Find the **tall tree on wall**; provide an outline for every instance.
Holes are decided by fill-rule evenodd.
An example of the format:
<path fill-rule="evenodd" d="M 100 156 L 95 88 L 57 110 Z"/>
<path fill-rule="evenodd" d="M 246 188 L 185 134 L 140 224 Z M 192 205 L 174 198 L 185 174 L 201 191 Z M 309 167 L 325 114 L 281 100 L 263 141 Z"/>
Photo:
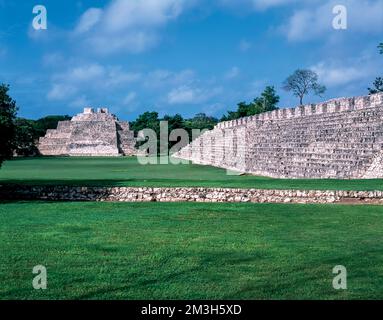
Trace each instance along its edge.
<path fill-rule="evenodd" d="M 383 92 L 383 78 L 381 77 L 377 77 L 373 83 L 373 88 L 368 88 L 369 94 L 375 94 L 381 92 Z M 378 47 L 380 54 L 383 54 L 383 43 L 380 43 Z"/>
<path fill-rule="evenodd" d="M 8 95 L 9 86 L 1 83 L 0 88 L 0 167 L 4 160 L 8 159 L 12 157 L 15 143 L 15 138 L 16 134 L 15 127 L 15 122 L 17 110 L 16 102 Z"/>
<path fill-rule="evenodd" d="M 310 93 L 320 96 L 325 93 L 326 87 L 318 83 L 318 75 L 314 71 L 305 69 L 298 69 L 284 81 L 283 85 L 283 89 L 287 91 L 291 91 L 295 97 L 299 97 L 301 106 L 303 104 L 303 100 L 306 95 Z"/>
<path fill-rule="evenodd" d="M 368 88 L 369 94 L 375 94 L 381 92 L 383 92 L 383 78 L 381 77 L 377 77 L 373 83 L 373 88 Z"/>
<path fill-rule="evenodd" d="M 280 97 L 276 94 L 275 88 L 272 86 L 267 86 L 263 92 L 262 93 L 260 98 L 256 98 L 254 102 L 259 104 L 262 106 L 263 112 L 267 112 L 276 110 L 278 109 L 277 105 L 280 101 Z"/>
<path fill-rule="evenodd" d="M 260 97 L 255 98 L 251 103 L 242 102 L 238 103 L 236 111 L 228 111 L 228 114 L 223 116 L 220 121 L 225 121 L 232 120 L 248 116 L 250 116 L 278 109 L 277 105 L 280 101 L 280 97 L 276 93 L 274 86 L 267 86 L 262 93 Z"/>

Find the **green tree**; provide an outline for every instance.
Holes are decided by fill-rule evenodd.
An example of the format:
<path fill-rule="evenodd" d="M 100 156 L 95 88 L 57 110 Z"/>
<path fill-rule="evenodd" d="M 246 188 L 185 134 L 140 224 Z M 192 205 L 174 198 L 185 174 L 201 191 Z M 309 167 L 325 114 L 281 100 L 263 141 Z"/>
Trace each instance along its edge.
<path fill-rule="evenodd" d="M 374 82 L 373 84 L 373 88 L 368 88 L 370 96 L 372 94 L 380 93 L 378 92 L 383 92 L 383 78 L 381 77 L 377 77 Z"/>
<path fill-rule="evenodd" d="M 227 115 L 223 115 L 220 120 L 221 122 L 224 121 L 228 121 L 236 119 L 240 118 L 239 117 L 237 113 L 238 112 L 233 111 L 229 111 L 228 110 Z"/>
<path fill-rule="evenodd" d="M 218 119 L 214 117 L 208 116 L 204 113 L 197 113 L 193 118 L 185 120 L 185 125 L 186 129 L 197 129 L 201 130 L 206 129 L 210 130 L 214 128 L 214 126 L 218 123 Z"/>
<path fill-rule="evenodd" d="M 185 122 L 183 118 L 180 114 L 177 114 L 173 116 L 167 115 L 165 115 L 163 119 L 159 120 L 162 121 L 167 121 L 168 123 L 168 134 L 167 136 L 169 140 L 168 141 L 168 147 L 169 149 L 175 145 L 179 140 L 179 138 L 178 137 L 178 141 L 170 141 L 169 137 L 171 132 L 176 129 L 185 129 Z M 166 155 L 168 150 L 162 150 L 166 153 Z"/>
<path fill-rule="evenodd" d="M 263 92 L 262 92 L 260 100 L 262 101 L 263 110 L 265 110 L 263 112 L 273 111 L 278 109 L 277 104 L 279 103 L 280 99 L 280 98 L 276 93 L 274 86 L 267 86 Z"/>
<path fill-rule="evenodd" d="M 15 121 L 15 135 L 16 135 L 14 147 L 14 151 L 17 155 L 26 156 L 38 155 L 37 143 L 39 138 L 45 135 L 48 129 L 56 129 L 59 121 L 71 120 L 71 117 L 67 115 L 62 116 L 60 115 L 53 115 L 51 116 L 47 116 L 37 120 L 33 120 L 18 118 Z"/>
<path fill-rule="evenodd" d="M 16 131 L 15 148 L 14 150 L 17 155 L 22 156 L 32 156 L 38 154 L 38 151 L 36 145 L 36 140 L 35 121 L 21 118 L 17 118 L 15 122 Z"/>
<path fill-rule="evenodd" d="M 141 130 L 146 129 L 153 129 L 157 136 L 158 145 L 157 150 L 159 150 L 160 125 L 159 124 L 160 121 L 158 117 L 158 113 L 156 112 L 146 112 L 138 116 L 138 118 L 134 121 L 130 123 L 130 127 L 136 134 L 137 135 Z M 145 141 L 141 141 L 137 142 L 136 147 L 138 147 L 144 144 L 147 140 Z"/>
<path fill-rule="evenodd" d="M 0 167 L 4 160 L 8 159 L 12 157 L 14 148 L 16 135 L 15 124 L 16 114 L 18 109 L 14 100 L 10 97 L 8 93 L 9 89 L 9 85 L 1 84 L 0 87 Z"/>
<path fill-rule="evenodd" d="M 138 116 L 138 118 L 134 121 L 130 123 L 130 126 L 131 130 L 135 131 L 136 133 L 144 129 L 150 129 L 154 130 L 159 136 L 159 122 L 158 113 L 156 112 L 146 112 Z"/>
<path fill-rule="evenodd" d="M 47 130 L 50 129 L 56 129 L 59 121 L 66 121 L 71 119 L 71 117 L 67 115 L 51 115 L 39 119 L 35 121 L 33 121 L 33 127 L 34 129 L 33 138 L 36 139 L 45 135 Z"/>
<path fill-rule="evenodd" d="M 218 119 L 214 117 L 208 116 L 204 113 L 198 113 L 192 118 L 188 119 L 184 121 L 184 127 L 188 133 L 190 142 L 197 137 L 196 136 L 196 135 L 193 136 L 193 129 L 196 129 L 201 131 L 201 132 L 206 129 L 207 130 L 212 130 L 217 123 L 218 123 Z"/>
<path fill-rule="evenodd" d="M 373 84 L 373 88 L 368 88 L 369 94 L 375 94 L 381 92 L 383 92 L 383 78 L 381 77 L 377 77 L 374 82 Z M 383 54 L 383 43 L 380 43 L 378 47 L 379 49 L 380 54 Z"/>
<path fill-rule="evenodd" d="M 280 101 L 280 97 L 276 93 L 274 86 L 267 86 L 263 92 L 262 92 L 260 97 L 255 98 L 251 103 L 242 102 L 238 103 L 236 111 L 228 111 L 227 115 L 224 115 L 221 119 L 221 121 L 228 121 L 233 120 L 244 117 L 251 116 L 265 112 L 272 111 L 278 109 L 277 105 Z"/>
<path fill-rule="evenodd" d="M 184 129 L 185 127 L 184 119 L 183 118 L 180 114 L 177 114 L 173 116 L 167 115 L 166 114 L 162 120 L 162 121 L 166 121 L 168 122 L 169 134 L 172 130 L 177 129 Z"/>
<path fill-rule="evenodd" d="M 201 130 L 206 129 L 212 129 L 217 124 L 218 120 L 214 117 L 210 117 L 203 113 L 200 113 L 189 119 L 184 119 L 180 114 L 172 115 L 165 115 L 161 120 L 158 116 L 158 112 L 146 112 L 138 116 L 136 120 L 130 123 L 130 127 L 136 134 L 140 131 L 144 129 L 150 129 L 154 130 L 156 134 L 158 139 L 158 143 L 157 148 L 159 154 L 160 150 L 160 121 L 168 121 L 168 135 L 170 136 L 171 131 L 177 129 L 184 129 L 188 132 L 190 141 L 191 141 L 192 137 L 192 129 L 199 129 Z M 179 141 L 168 141 L 169 149 Z M 142 141 L 137 144 L 138 147 L 147 141 Z"/>
<path fill-rule="evenodd" d="M 311 92 L 316 95 L 321 96 L 326 91 L 326 87 L 318 83 L 318 75 L 313 71 L 305 69 L 298 69 L 284 81 L 283 86 L 284 90 L 293 92 L 293 96 L 299 97 L 301 106 L 303 103 L 303 98 Z"/>

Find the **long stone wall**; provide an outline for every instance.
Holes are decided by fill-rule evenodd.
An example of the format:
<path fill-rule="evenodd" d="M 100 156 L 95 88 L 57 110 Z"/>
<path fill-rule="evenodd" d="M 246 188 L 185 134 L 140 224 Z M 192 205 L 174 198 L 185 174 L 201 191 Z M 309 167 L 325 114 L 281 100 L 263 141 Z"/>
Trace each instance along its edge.
<path fill-rule="evenodd" d="M 174 188 L 162 188 L 106 187 L 85 187 L 63 186 L 31 186 L 5 185 L 0 187 L 0 200 L 43 200 L 66 201 L 102 201 L 125 202 L 190 202 L 221 203 L 225 202 L 234 203 L 323 203 L 379 204 L 383 205 L 383 191 L 332 191 L 310 190 L 274 190 L 252 189 L 210 188 L 188 188 L 184 187 Z"/>
<path fill-rule="evenodd" d="M 339 178 L 343 179 L 360 178 L 383 178 L 383 93 L 374 95 L 362 97 L 336 99 L 314 105 L 307 105 L 289 109 L 282 109 L 258 115 L 220 123 L 212 130 L 205 133 L 177 153 L 175 157 L 192 161 L 198 164 L 206 164 L 247 173 L 278 178 Z"/>

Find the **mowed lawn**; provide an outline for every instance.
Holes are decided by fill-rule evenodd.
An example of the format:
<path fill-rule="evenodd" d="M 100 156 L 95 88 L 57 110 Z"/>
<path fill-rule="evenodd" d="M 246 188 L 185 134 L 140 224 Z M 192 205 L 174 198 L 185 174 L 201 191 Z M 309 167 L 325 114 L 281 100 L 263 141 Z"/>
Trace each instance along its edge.
<path fill-rule="evenodd" d="M 298 189 L 337 190 L 383 190 L 383 179 L 363 180 L 298 179 L 274 179 L 249 175 L 243 176 L 228 174 L 226 170 L 212 167 L 189 164 L 185 165 L 162 164 L 152 165 L 141 165 L 135 157 L 127 158 L 73 158 L 29 158 L 6 161 L 0 171 L 0 184 L 10 183 L 27 184 L 73 185 L 86 186 L 95 186 L 174 187 L 184 186 L 193 187 L 220 187 L 274 189 Z"/>
<path fill-rule="evenodd" d="M 9 299 L 203 299 L 383 299 L 383 206 L 303 205 L 163 203 L 71 203 L 37 202 L 9 202 L 0 204 L 0 299 Z M 48 290 L 38 291 L 32 288 L 32 268 L 36 265 L 45 265 L 48 272 Z M 344 265 L 348 272 L 348 289 L 339 291 L 333 289 L 332 284 L 333 277 L 332 270 L 335 265 Z"/>

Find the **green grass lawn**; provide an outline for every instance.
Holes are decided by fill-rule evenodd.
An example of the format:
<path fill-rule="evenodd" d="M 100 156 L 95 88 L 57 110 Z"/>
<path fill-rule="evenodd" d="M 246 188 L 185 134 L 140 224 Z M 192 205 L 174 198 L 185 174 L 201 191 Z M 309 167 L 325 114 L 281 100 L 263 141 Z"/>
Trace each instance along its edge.
<path fill-rule="evenodd" d="M 71 299 L 257 299 L 383 299 L 383 207 L 375 206 L 238 204 L 154 203 L 129 204 L 125 203 L 64 203 L 42 202 L 10 202 L 0 204 L 0 299 L 48 299 L 52 298 Z M 32 268 L 36 265 L 46 265 L 48 272 L 48 288 L 45 292 L 32 289 Z M 332 270 L 335 265 L 345 265 L 348 271 L 348 290 L 338 292 L 332 288 Z"/>
<path fill-rule="evenodd" d="M 130 186 L 169 187 L 185 186 L 249 188 L 272 189 L 281 189 L 354 190 L 383 190 L 383 179 L 362 180 L 296 179 L 274 179 L 247 175 L 243 176 L 227 175 L 225 170 L 208 166 L 192 165 L 143 165 L 139 164 L 136 158 L 30 158 L 28 159 L 15 159 L 4 163 L 0 173 L 0 183 L 45 184 L 60 185 L 103 186 Z"/>

